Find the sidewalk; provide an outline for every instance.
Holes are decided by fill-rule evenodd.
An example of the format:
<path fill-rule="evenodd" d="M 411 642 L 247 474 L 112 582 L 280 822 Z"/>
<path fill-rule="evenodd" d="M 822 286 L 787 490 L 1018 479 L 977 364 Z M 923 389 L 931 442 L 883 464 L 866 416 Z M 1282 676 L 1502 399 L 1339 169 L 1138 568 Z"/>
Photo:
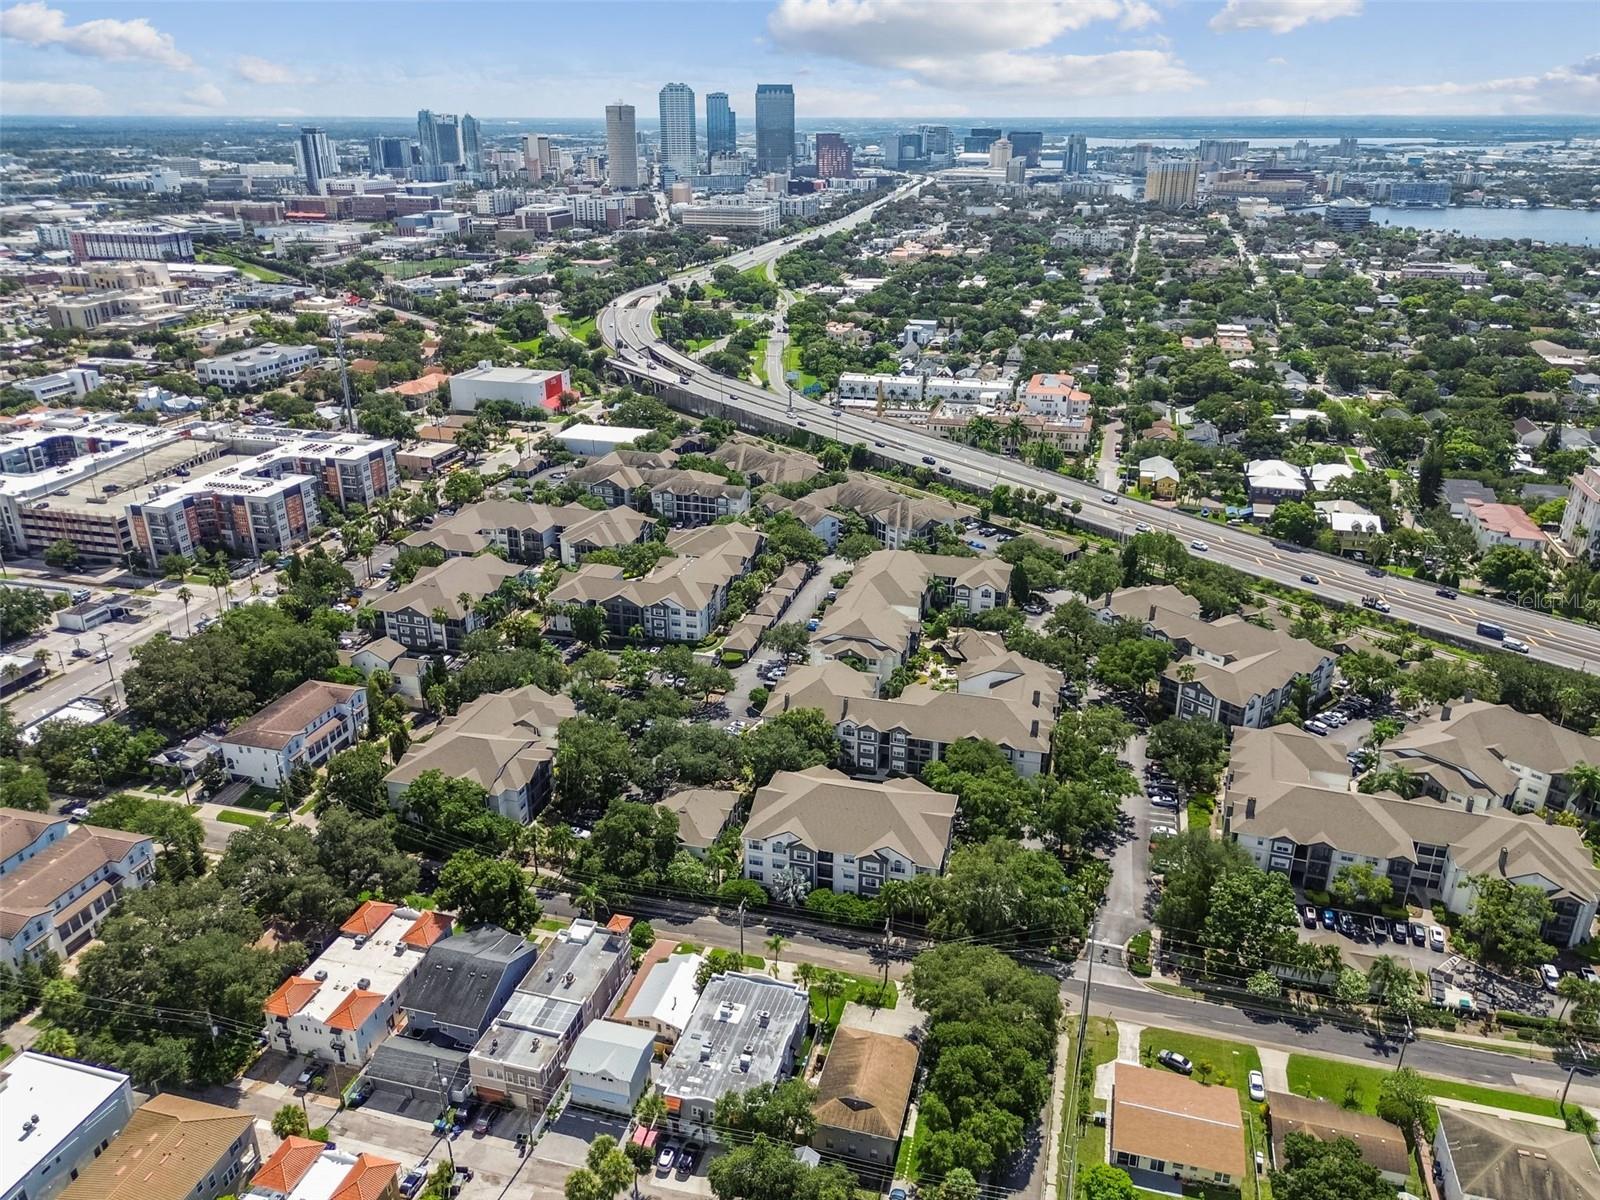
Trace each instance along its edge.
<path fill-rule="evenodd" d="M 1041 1200 L 1057 1200 L 1060 1181 L 1061 1141 L 1063 1134 L 1063 1111 L 1067 1088 L 1072 1081 L 1072 1060 L 1069 1052 L 1072 1022 L 1064 1019 L 1056 1049 L 1056 1068 L 1053 1074 L 1051 1095 L 1046 1112 L 1044 1179 Z"/>

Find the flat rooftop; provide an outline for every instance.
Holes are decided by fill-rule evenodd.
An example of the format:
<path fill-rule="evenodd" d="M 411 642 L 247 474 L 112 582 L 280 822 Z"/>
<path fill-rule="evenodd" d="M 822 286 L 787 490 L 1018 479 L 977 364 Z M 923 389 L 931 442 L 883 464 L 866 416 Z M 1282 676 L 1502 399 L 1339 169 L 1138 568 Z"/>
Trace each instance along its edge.
<path fill-rule="evenodd" d="M 714 1100 L 724 1094 L 741 1092 L 763 1082 L 773 1082 L 787 1075 L 800 1031 L 809 1019 L 809 998 L 806 990 L 762 975 L 730 973 L 713 977 L 705 986 L 693 1015 L 660 1074 L 661 1091 L 668 1096 Z"/>
<path fill-rule="evenodd" d="M 39 1163 L 54 1156 L 82 1123 L 128 1085 L 128 1076 L 86 1064 L 25 1052 L 0 1065 L 0 1127 L 10 1131 L 12 1149 L 0 1155 L 0 1195 L 9 1196 Z M 37 1117 L 38 1121 L 27 1134 L 17 1137 L 25 1123 Z"/>
<path fill-rule="evenodd" d="M 472 1051 L 474 1057 L 487 1059 L 535 1072 L 543 1070 L 565 1052 L 582 1020 L 580 1003 L 516 991 L 493 1020 Z"/>
<path fill-rule="evenodd" d="M 518 991 L 534 995 L 550 996 L 582 1004 L 595 992 L 618 957 L 632 953 L 629 939 L 581 918 L 557 935 L 519 986 Z"/>
<path fill-rule="evenodd" d="M 423 951 L 405 945 L 400 939 L 416 922 L 418 913 L 401 908 L 389 916 L 360 946 L 355 936 L 343 932 L 301 972 L 300 977 L 320 984 L 315 993 L 300 1008 L 297 1014 L 323 1022 L 345 1001 L 351 991 L 357 988 L 387 996 L 407 978 L 421 961 Z M 328 973 L 323 981 L 315 979 L 319 971 Z"/>

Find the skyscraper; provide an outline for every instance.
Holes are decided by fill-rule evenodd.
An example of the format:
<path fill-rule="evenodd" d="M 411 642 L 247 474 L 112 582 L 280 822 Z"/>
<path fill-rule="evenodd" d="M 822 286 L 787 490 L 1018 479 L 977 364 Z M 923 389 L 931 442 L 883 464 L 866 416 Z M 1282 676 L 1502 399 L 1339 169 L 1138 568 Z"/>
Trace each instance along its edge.
<path fill-rule="evenodd" d="M 460 161 L 467 171 L 475 173 L 482 171 L 482 157 L 480 137 L 479 122 L 469 114 L 463 114 L 459 124 L 460 140 Z"/>
<path fill-rule="evenodd" d="M 969 136 L 965 137 L 963 147 L 965 152 L 974 153 L 987 153 L 993 142 L 997 140 L 1002 136 L 1001 128 L 985 127 L 972 127 Z"/>
<path fill-rule="evenodd" d="M 728 95 L 724 92 L 713 92 L 706 95 L 707 143 L 708 159 L 713 159 L 720 155 L 731 155 L 736 152 L 737 138 L 736 112 L 730 108 Z"/>
<path fill-rule="evenodd" d="M 639 187 L 638 158 L 634 107 L 619 101 L 606 107 L 607 181 L 613 189 L 635 189 Z"/>
<path fill-rule="evenodd" d="M 1067 174 L 1084 174 L 1087 170 L 1087 148 L 1085 135 L 1075 133 L 1068 136 L 1063 157 L 1063 171 Z"/>
<path fill-rule="evenodd" d="M 1153 149 L 1150 143 L 1139 143 L 1133 148 L 1132 157 L 1132 168 L 1135 173 L 1145 172 L 1148 167 Z"/>
<path fill-rule="evenodd" d="M 552 171 L 553 161 L 550 139 L 547 135 L 524 135 L 521 139 L 524 167 L 531 181 L 537 181 L 546 177 Z"/>
<path fill-rule="evenodd" d="M 661 88 L 659 94 L 661 161 L 665 167 L 681 177 L 697 174 L 698 162 L 694 93 L 685 83 L 668 83 Z"/>
<path fill-rule="evenodd" d="M 1150 161 L 1147 167 L 1145 182 L 1145 198 L 1147 202 L 1168 209 L 1176 209 L 1194 204 L 1199 171 L 1199 161 L 1193 158 Z"/>
<path fill-rule="evenodd" d="M 795 139 L 794 94 L 791 84 L 759 84 L 756 91 L 756 169 L 759 174 L 774 171 L 788 172 L 793 166 Z"/>
<path fill-rule="evenodd" d="M 954 136 L 949 126 L 926 124 L 918 127 L 917 133 L 921 140 L 922 150 L 930 159 L 943 158 L 952 154 L 954 149 Z"/>
<path fill-rule="evenodd" d="M 1007 139 L 1002 137 L 992 142 L 989 148 L 989 168 L 1005 170 L 1009 165 L 1013 156 L 1013 150 L 1011 142 Z"/>
<path fill-rule="evenodd" d="M 1043 143 L 1043 133 L 1039 131 L 1025 131 L 1011 130 L 1006 135 L 1011 144 L 1013 158 L 1024 158 L 1028 166 L 1038 167 Z"/>
<path fill-rule="evenodd" d="M 1242 158 L 1247 154 L 1249 147 L 1248 141 L 1239 139 L 1203 139 L 1198 143 L 1197 152 L 1198 160 L 1203 164 L 1211 164 L 1221 167 L 1228 167 L 1235 159 Z"/>
<path fill-rule="evenodd" d="M 326 133 L 320 127 L 303 127 L 295 143 L 295 153 L 297 168 L 304 179 L 308 194 L 321 194 L 323 181 L 338 174 L 338 163 Z"/>
<path fill-rule="evenodd" d="M 461 127 L 455 114 L 436 113 L 421 109 L 418 114 L 418 138 L 423 166 L 429 168 L 447 168 L 463 164 Z M 476 138 L 476 121 L 472 126 Z"/>
<path fill-rule="evenodd" d="M 411 165 L 410 148 L 405 138 L 391 136 L 373 136 L 369 142 L 370 169 L 375 173 L 408 169 Z"/>
<path fill-rule="evenodd" d="M 826 132 L 815 135 L 817 176 L 822 179 L 841 178 L 853 177 L 853 156 L 852 149 L 839 133 Z"/>

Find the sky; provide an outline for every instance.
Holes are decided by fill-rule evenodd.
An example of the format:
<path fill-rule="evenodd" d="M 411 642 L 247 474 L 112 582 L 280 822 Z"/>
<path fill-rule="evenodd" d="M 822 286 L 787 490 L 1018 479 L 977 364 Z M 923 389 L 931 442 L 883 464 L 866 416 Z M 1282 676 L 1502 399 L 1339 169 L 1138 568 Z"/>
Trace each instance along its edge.
<path fill-rule="evenodd" d="M 1361 114 L 1497 116 L 1600 113 L 1600 7 L 1591 0 L 831 0 L 563 0 L 556 2 L 312 0 L 71 3 L 64 0 L 0 0 L 0 115 L 405 116 L 422 107 L 494 117 L 599 117 L 619 97 L 653 116 L 659 86 L 670 80 L 729 93 L 742 121 L 751 119 L 757 82 L 792 82 L 799 119 L 835 117 L 1297 116 Z"/>

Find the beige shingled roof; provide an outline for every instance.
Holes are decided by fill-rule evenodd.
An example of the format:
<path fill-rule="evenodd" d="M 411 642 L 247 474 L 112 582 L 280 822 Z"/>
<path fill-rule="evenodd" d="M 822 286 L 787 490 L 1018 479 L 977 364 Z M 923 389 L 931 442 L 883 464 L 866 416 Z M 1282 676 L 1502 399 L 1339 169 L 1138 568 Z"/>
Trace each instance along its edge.
<path fill-rule="evenodd" d="M 918 781 L 904 778 L 881 781 L 855 780 L 829 767 L 815 767 L 799 772 L 781 772 L 756 793 L 744 837 L 764 839 L 788 833 L 809 847 L 867 856 L 885 848 L 893 849 L 916 864 L 935 869 L 943 868 L 958 800 L 954 795 L 937 792 Z"/>
<path fill-rule="evenodd" d="M 1363 1160 L 1381 1172 L 1404 1176 L 1409 1174 L 1411 1160 L 1403 1134 L 1398 1127 L 1375 1116 L 1289 1093 L 1269 1091 L 1267 1097 L 1275 1161 L 1280 1168 L 1284 1165 L 1284 1140 L 1288 1133 L 1301 1133 L 1325 1142 L 1346 1138 L 1356 1145 Z"/>
<path fill-rule="evenodd" d="M 414 744 L 385 780 L 408 785 L 426 771 L 437 770 L 447 777 L 471 779 L 492 795 L 523 789 L 544 763 L 552 759 L 556 742 L 555 734 L 560 722 L 576 715 L 576 706 L 566 696 L 553 696 L 532 685 L 507 692 L 488 694 L 466 705 L 426 742 Z"/>
<path fill-rule="evenodd" d="M 849 1130 L 888 1140 L 898 1139 L 909 1103 L 919 1058 L 917 1046 L 903 1037 L 852 1028 L 841 1028 L 835 1034 L 820 1078 L 813 1110 L 820 1127 Z"/>
<path fill-rule="evenodd" d="M 1438 1117 L 1464 1194 L 1508 1200 L 1600 1200 L 1600 1169 L 1586 1135 L 1503 1117 L 1461 1110 L 1441 1104 Z"/>
<path fill-rule="evenodd" d="M 78 1177 L 58 1194 L 58 1200 L 184 1200 L 203 1186 L 209 1174 L 228 1155 L 233 1142 L 251 1135 L 254 1122 L 252 1115 L 167 1093 L 156 1095 L 135 1111 L 122 1131 L 101 1154 L 80 1164 Z"/>
<path fill-rule="evenodd" d="M 33 843 L 50 827 L 68 823 L 68 817 L 0 806 L 0 860 L 7 859 Z"/>
<path fill-rule="evenodd" d="M 1241 1178 L 1248 1172 L 1238 1091 L 1230 1087 L 1204 1085 L 1174 1073 L 1121 1062 L 1114 1064 L 1110 1144 L 1113 1154 L 1118 1151 Z"/>
<path fill-rule="evenodd" d="M 739 796 L 734 790 L 722 788 L 698 788 L 679 791 L 667 797 L 664 803 L 677 813 L 679 820 L 679 839 L 684 845 L 697 848 L 706 848 L 714 843 L 726 824 L 731 813 L 738 804 Z"/>
<path fill-rule="evenodd" d="M 521 574 L 524 568 L 504 562 L 493 556 L 451 558 L 442 564 L 421 573 L 408 585 L 379 599 L 374 606 L 381 613 L 397 613 L 408 609 L 427 615 L 440 608 L 450 620 L 462 620 L 466 614 L 459 598 L 463 593 L 475 602 L 495 592 L 505 581 Z"/>
<path fill-rule="evenodd" d="M 1600 764 L 1600 739 L 1570 730 L 1537 715 L 1520 712 L 1507 706 L 1477 701 L 1444 706 L 1436 719 L 1411 727 L 1385 746 L 1384 753 L 1406 760 L 1432 762 L 1453 770 L 1467 783 L 1474 777 L 1497 795 L 1504 795 L 1516 788 L 1516 777 L 1505 764 L 1509 761 L 1548 774 L 1563 774 L 1579 763 Z"/>
<path fill-rule="evenodd" d="M 282 749 L 293 738 L 302 734 L 313 720 L 337 705 L 345 703 L 364 687 L 311 680 L 306 682 L 268 705 L 228 734 L 224 740 L 228 743 L 271 749 Z"/>
<path fill-rule="evenodd" d="M 57 901 L 70 890 L 110 864 L 121 861 L 135 845 L 153 841 L 146 835 L 86 825 L 73 829 L 9 872 L 0 891 L 0 936 L 14 938 L 32 918 L 53 912 Z M 13 809 L 0 809 L 0 830 L 18 820 Z M 33 818 L 39 814 L 22 814 Z"/>

